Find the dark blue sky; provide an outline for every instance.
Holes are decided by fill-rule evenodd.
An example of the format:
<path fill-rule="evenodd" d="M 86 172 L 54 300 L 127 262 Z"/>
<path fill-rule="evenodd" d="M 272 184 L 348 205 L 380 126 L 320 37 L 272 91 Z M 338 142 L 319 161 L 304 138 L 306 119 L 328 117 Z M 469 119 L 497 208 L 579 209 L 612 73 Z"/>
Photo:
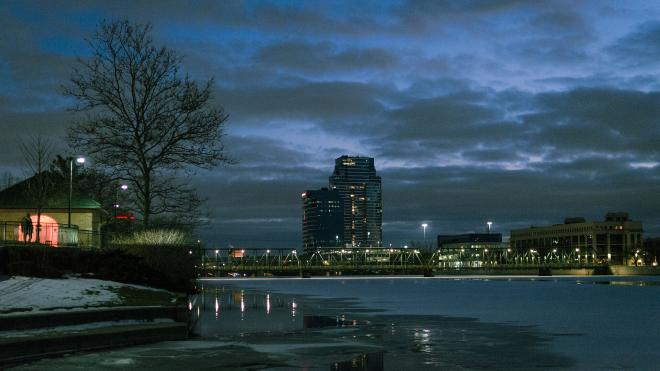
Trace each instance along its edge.
<path fill-rule="evenodd" d="M 203 238 L 213 244 L 292 246 L 300 245 L 300 191 L 326 186 L 335 158 L 344 154 L 373 156 L 383 181 L 384 241 L 396 245 L 422 237 L 421 222 L 429 222 L 429 235 L 483 230 L 485 221 L 492 218 L 495 230 L 506 234 L 512 228 L 561 222 L 566 215 L 601 219 L 607 211 L 629 211 L 634 218 L 642 220 L 649 235 L 660 235 L 660 6 L 649 1 L 502 1 L 309 1 L 135 2 L 131 1 L 5 2 L 0 3 L 0 147 L 0 170 L 24 175 L 15 142 L 27 132 L 42 132 L 60 140 L 73 117 L 65 109 L 71 104 L 59 93 L 78 57 L 89 53 L 85 41 L 103 18 L 153 22 L 155 40 L 184 54 L 184 69 L 197 79 L 216 77 L 214 100 L 229 112 L 227 150 L 240 164 L 198 174 L 196 181 L 212 213 L 209 227 L 202 230 Z"/>

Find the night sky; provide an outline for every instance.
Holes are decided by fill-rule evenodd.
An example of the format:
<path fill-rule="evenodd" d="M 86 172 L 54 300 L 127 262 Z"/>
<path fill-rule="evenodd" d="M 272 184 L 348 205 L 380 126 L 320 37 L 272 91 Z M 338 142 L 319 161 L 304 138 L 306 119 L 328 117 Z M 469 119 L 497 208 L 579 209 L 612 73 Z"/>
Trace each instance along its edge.
<path fill-rule="evenodd" d="M 228 111 L 226 150 L 239 164 L 198 173 L 195 181 L 212 214 L 209 225 L 200 231 L 203 240 L 212 246 L 301 246 L 301 191 L 326 186 L 336 158 L 344 154 L 374 157 L 382 182 L 384 210 L 384 243 L 396 245 L 422 239 L 421 222 L 429 223 L 428 235 L 483 231 L 487 220 L 494 220 L 493 230 L 508 235 L 510 229 L 561 222 L 566 215 L 601 220 L 607 211 L 629 211 L 634 219 L 643 221 L 647 237 L 660 234 L 660 4 L 649 1 L 379 1 L 339 2 L 189 1 L 68 1 L 3 1 L 0 5 L 0 169 L 24 178 L 26 174 L 16 142 L 27 133 L 43 133 L 60 142 L 60 153 L 68 152 L 62 137 L 75 116 L 66 110 L 72 103 L 60 93 L 78 57 L 90 55 L 85 41 L 102 19 L 153 22 L 155 40 L 184 54 L 184 70 L 197 79 L 216 78 L 214 101 Z"/>

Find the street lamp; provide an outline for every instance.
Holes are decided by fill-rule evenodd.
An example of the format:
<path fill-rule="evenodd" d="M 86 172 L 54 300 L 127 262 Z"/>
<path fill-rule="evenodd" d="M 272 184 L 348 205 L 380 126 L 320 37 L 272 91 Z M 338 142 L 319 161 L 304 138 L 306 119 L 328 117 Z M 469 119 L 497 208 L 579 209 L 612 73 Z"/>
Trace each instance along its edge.
<path fill-rule="evenodd" d="M 73 167 L 74 159 L 72 157 L 70 160 L 70 175 L 68 205 L 68 225 L 69 229 L 71 226 L 71 206 L 73 189 L 72 185 L 73 181 Z M 85 158 L 83 157 L 79 157 L 75 159 L 75 161 L 77 164 L 81 165 L 85 163 Z"/>
<path fill-rule="evenodd" d="M 426 223 L 425 223 L 421 224 L 421 225 L 423 229 L 424 243 L 425 247 L 426 245 L 426 229 L 428 226 L 428 224 Z"/>
<path fill-rule="evenodd" d="M 488 221 L 486 222 L 487 226 L 487 233 L 489 234 L 491 232 L 491 228 L 493 223 L 492 221 Z"/>
<path fill-rule="evenodd" d="M 116 191 L 114 208 L 114 218 L 116 223 L 117 215 L 117 211 L 119 207 L 118 201 L 118 197 L 119 191 L 120 190 L 124 191 L 128 189 L 128 185 L 124 184 L 122 184 L 117 187 Z"/>

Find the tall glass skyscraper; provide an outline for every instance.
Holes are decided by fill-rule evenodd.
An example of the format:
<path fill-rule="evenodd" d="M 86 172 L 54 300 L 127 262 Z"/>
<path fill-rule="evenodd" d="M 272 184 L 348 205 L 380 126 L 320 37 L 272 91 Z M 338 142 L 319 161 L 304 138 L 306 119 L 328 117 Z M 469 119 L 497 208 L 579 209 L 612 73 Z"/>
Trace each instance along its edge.
<path fill-rule="evenodd" d="M 344 243 L 353 246 L 365 247 L 382 245 L 382 201 L 381 178 L 377 176 L 373 158 L 365 157 L 354 157 L 345 155 L 336 159 L 334 172 L 329 179 L 330 187 L 338 191 L 343 200 L 344 210 Z"/>

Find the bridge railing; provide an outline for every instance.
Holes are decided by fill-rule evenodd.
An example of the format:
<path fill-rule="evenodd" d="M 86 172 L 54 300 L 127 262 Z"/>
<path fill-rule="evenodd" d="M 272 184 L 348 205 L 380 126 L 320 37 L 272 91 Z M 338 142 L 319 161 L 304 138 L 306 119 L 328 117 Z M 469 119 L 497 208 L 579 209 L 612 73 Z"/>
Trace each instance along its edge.
<path fill-rule="evenodd" d="M 546 267 L 551 268 L 570 268 L 601 265 L 598 261 L 569 256 L 562 258 L 558 256 L 543 256 L 526 252 L 502 251 L 476 256 L 467 254 L 456 259 L 449 260 L 439 251 L 426 252 L 416 249 L 371 248 L 367 249 L 338 249 L 309 250 L 301 253 L 294 249 L 212 249 L 204 250 L 201 255 L 201 269 L 231 272 L 267 270 L 279 270 L 283 271 L 319 269 L 331 270 L 335 268 L 348 269 L 365 269 L 376 270 L 381 269 L 396 270 L 419 269 L 456 270 L 479 268 L 496 268 L 501 267 L 530 268 Z"/>

